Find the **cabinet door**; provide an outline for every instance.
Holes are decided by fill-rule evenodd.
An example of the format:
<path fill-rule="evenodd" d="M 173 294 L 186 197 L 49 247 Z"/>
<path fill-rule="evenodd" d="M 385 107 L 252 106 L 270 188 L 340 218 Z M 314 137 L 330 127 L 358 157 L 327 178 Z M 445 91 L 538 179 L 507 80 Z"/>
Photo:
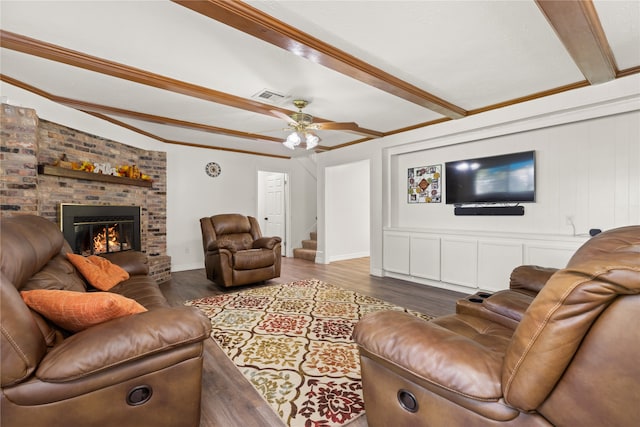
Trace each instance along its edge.
<path fill-rule="evenodd" d="M 412 276 L 434 280 L 440 280 L 440 266 L 441 262 L 440 251 L 440 237 L 422 236 L 418 237 L 412 236 L 410 246 L 410 270 Z"/>
<path fill-rule="evenodd" d="M 404 274 L 410 274 L 409 264 L 410 260 L 410 238 L 408 235 L 390 234 L 384 234 L 383 263 L 383 268 L 387 271 Z"/>
<path fill-rule="evenodd" d="M 456 239 L 443 237 L 441 241 L 441 280 L 450 283 L 474 288 L 477 287 L 477 239 Z"/>
<path fill-rule="evenodd" d="M 523 244 L 512 242 L 486 241 L 480 241 L 478 244 L 478 286 L 482 289 L 493 291 L 508 289 L 511 271 L 516 267 L 523 264 Z"/>
<path fill-rule="evenodd" d="M 564 268 L 579 246 L 572 247 L 566 246 L 565 247 L 553 245 L 534 244 L 536 245 L 527 245 L 525 248 L 525 263 L 527 264 L 538 265 L 543 267 Z"/>

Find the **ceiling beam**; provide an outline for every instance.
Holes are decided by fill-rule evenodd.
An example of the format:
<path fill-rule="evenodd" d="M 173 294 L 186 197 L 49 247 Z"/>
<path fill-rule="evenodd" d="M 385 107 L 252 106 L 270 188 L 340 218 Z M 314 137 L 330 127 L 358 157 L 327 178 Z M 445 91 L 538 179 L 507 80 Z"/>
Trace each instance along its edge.
<path fill-rule="evenodd" d="M 607 82 L 616 78 L 617 68 L 615 60 L 594 6 L 591 0 L 536 0 L 537 5 L 548 21 L 582 73 L 592 85 Z"/>
<path fill-rule="evenodd" d="M 164 76 L 149 72 L 112 61 L 96 57 L 0 29 L 0 46 L 9 49 L 107 75 L 118 78 L 204 100 L 278 118 L 274 111 L 289 115 L 295 112 L 279 107 L 262 103 Z M 382 133 L 357 126 L 349 131 L 361 135 L 379 137 Z M 319 122 L 332 122 L 326 119 L 316 118 Z"/>
<path fill-rule="evenodd" d="M 208 125 L 200 123 L 191 122 L 159 116 L 113 107 L 62 97 L 40 89 L 6 75 L 0 74 L 0 80 L 38 95 L 63 105 L 88 113 L 93 113 L 105 115 L 111 115 L 160 124 L 179 127 L 211 133 L 252 140 L 282 143 L 282 138 L 268 136 L 250 133 Z"/>
<path fill-rule="evenodd" d="M 0 29 L 0 45 L 5 48 L 36 56 L 80 68 L 138 83 L 229 106 L 272 116 L 269 110 L 280 110 L 279 108 L 211 89 L 156 74 L 101 58 L 96 57 L 10 32 Z M 281 109 L 285 114 L 290 112 L 285 109 Z"/>
<path fill-rule="evenodd" d="M 465 110 L 396 77 L 289 25 L 241 1 L 209 0 L 173 0 L 174 2 L 203 15 L 286 50 L 294 54 L 307 59 L 391 94 L 429 109 L 450 118 L 462 118 L 468 114 Z"/>
<path fill-rule="evenodd" d="M 224 151 L 268 157 L 287 159 L 292 158 L 289 156 L 277 155 L 232 148 L 213 146 L 202 144 L 186 142 L 167 139 L 151 133 L 142 130 L 138 128 L 103 114 L 89 111 L 86 112 L 86 113 L 98 118 L 138 133 L 167 144 L 178 145 L 215 150 Z"/>

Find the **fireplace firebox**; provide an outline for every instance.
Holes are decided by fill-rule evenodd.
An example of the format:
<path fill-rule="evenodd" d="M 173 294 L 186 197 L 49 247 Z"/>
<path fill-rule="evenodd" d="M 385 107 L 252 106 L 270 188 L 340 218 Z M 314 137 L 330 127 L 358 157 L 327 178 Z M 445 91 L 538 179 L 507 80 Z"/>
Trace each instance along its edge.
<path fill-rule="evenodd" d="M 140 225 L 140 207 L 136 206 L 90 205 L 60 204 L 60 222 L 62 233 L 74 252 L 83 256 L 130 250 L 141 250 Z"/>

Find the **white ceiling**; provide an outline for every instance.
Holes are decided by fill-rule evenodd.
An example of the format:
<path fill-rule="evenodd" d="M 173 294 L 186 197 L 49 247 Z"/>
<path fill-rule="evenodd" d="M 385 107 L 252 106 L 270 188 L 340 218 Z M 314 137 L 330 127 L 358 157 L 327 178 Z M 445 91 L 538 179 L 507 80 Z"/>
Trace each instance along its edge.
<path fill-rule="evenodd" d="M 172 85 L 194 85 L 202 94 L 212 90 L 245 102 L 261 102 L 265 111 L 275 107 L 251 97 L 265 88 L 289 97 L 285 103 L 275 106 L 293 111 L 292 99 L 301 98 L 312 101 L 305 111 L 322 121 L 357 122 L 358 126 L 387 134 L 447 118 L 444 114 L 377 88 L 350 75 L 317 63 L 326 59 L 291 41 L 287 50 L 170 1 L 0 1 L 2 38 L 1 71 L 3 80 L 44 94 L 66 104 L 88 103 L 79 108 L 104 113 L 104 117 L 152 135 L 168 143 L 184 143 L 279 156 L 304 155 L 302 150 L 291 151 L 275 141 L 254 140 L 246 133 L 284 139 L 286 123 L 277 117 L 215 102 L 118 77 L 119 64 L 153 74 L 156 83 L 168 77 Z M 551 25 L 536 2 L 532 1 L 250 1 L 263 22 L 278 22 L 259 14 L 266 14 L 329 45 L 333 52 L 347 53 L 373 70 L 379 70 L 452 105 L 469 114 L 565 89 L 588 84 L 584 68 L 570 55 L 561 31 Z M 613 56 L 614 72 L 611 79 L 640 71 L 640 1 L 594 1 L 596 15 Z M 15 35 L 54 45 L 44 50 L 53 51 L 58 47 L 98 59 L 112 61 L 104 73 L 65 63 L 4 42 Z M 320 130 L 321 146 L 327 150 L 363 140 L 367 136 L 341 131 Z M 208 125 L 240 132 L 240 137 L 193 129 L 194 125 Z M 570 12 L 567 26 L 575 24 Z"/>

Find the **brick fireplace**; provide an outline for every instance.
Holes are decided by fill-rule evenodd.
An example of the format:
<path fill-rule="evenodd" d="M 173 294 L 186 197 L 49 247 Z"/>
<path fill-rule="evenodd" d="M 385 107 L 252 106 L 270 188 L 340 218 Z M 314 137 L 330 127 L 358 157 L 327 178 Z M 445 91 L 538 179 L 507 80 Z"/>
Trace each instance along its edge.
<path fill-rule="evenodd" d="M 166 156 L 164 152 L 145 150 L 90 134 L 38 118 L 35 110 L 2 103 L 0 158 L 0 217 L 23 214 L 34 214 L 46 217 L 57 224 L 61 224 L 60 205 L 65 204 L 118 206 L 138 206 L 140 214 L 140 250 L 149 256 L 150 273 L 158 283 L 168 280 L 170 276 L 170 258 L 166 252 Z M 109 163 L 113 166 L 120 165 L 136 165 L 141 172 L 151 176 L 153 184 L 146 186 L 130 185 L 126 183 L 97 181 L 47 173 L 37 165 L 51 165 L 63 155 L 71 162 Z"/>

